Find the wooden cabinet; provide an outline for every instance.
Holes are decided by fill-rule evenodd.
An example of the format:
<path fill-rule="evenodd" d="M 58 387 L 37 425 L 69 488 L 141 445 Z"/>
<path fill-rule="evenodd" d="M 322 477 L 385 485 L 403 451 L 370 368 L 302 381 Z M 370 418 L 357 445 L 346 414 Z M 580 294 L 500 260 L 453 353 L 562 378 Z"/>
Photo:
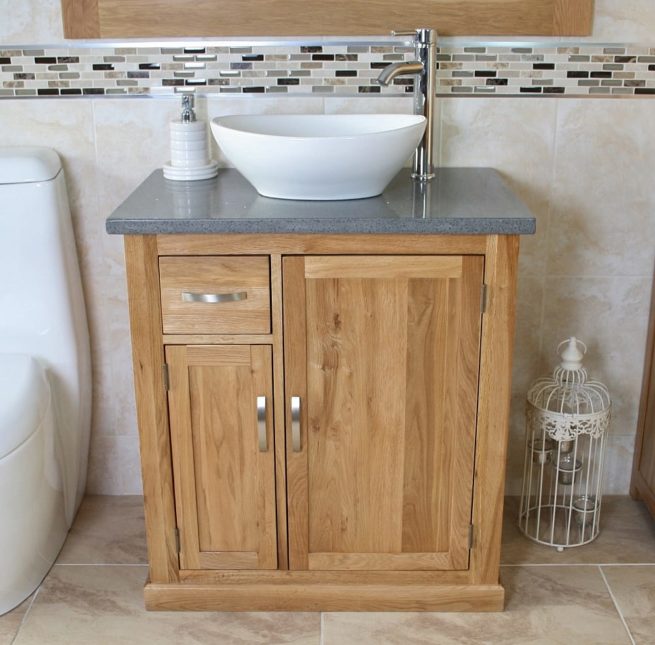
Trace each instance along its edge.
<path fill-rule="evenodd" d="M 150 565 L 145 601 L 150 609 L 297 610 L 496 610 L 503 607 L 503 590 L 498 581 L 516 262 L 517 236 L 453 236 L 190 235 L 126 237 L 126 250 Z M 182 294 L 220 294 L 251 293 L 250 309 L 233 299 L 199 298 L 190 303 Z"/>
<path fill-rule="evenodd" d="M 655 519 L 655 282 L 653 282 L 653 289 L 650 322 L 649 328 L 642 390 L 631 485 L 631 495 L 635 498 L 643 500 Z"/>

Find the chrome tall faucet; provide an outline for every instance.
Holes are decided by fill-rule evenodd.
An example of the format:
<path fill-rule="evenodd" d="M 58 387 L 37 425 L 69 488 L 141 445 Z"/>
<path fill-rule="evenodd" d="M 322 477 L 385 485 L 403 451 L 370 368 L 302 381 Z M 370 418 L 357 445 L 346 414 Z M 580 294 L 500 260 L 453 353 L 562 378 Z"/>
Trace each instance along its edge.
<path fill-rule="evenodd" d="M 436 44 L 437 34 L 434 29 L 420 28 L 412 31 L 392 31 L 393 36 L 413 36 L 415 40 L 416 60 L 391 64 L 384 68 L 376 80 L 382 85 L 387 86 L 396 76 L 411 75 L 418 75 L 415 85 L 415 113 L 424 115 L 426 119 L 426 128 L 422 139 L 417 147 L 414 157 L 412 177 L 418 181 L 424 182 L 434 178 L 433 153 L 434 115 L 436 63 Z"/>

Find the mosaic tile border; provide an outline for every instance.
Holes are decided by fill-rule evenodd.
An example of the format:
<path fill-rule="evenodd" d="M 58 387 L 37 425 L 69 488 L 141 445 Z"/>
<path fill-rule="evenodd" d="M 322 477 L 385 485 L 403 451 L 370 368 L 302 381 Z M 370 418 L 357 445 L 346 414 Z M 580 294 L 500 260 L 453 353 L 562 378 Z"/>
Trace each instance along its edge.
<path fill-rule="evenodd" d="M 343 96 L 365 95 L 402 96 L 413 92 L 413 77 L 397 77 L 389 87 L 381 87 L 375 82 L 379 72 L 388 64 L 414 58 L 413 47 L 392 42 L 362 43 L 318 44 L 281 43 L 273 44 L 150 43 L 112 45 L 101 43 L 49 46 L 0 47 L 0 98 L 86 97 L 107 96 L 158 96 L 191 91 L 205 95 L 250 94 L 320 95 Z M 552 43 L 515 44 L 511 43 L 455 44 L 443 42 L 438 51 L 437 94 L 441 96 L 487 94 L 507 96 L 628 96 L 655 95 L 655 46 Z"/>

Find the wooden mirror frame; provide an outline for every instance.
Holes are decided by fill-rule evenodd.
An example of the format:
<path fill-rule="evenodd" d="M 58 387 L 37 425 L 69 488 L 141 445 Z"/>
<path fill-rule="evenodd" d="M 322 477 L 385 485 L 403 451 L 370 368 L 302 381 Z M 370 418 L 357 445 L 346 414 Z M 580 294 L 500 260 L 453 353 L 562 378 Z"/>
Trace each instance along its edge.
<path fill-rule="evenodd" d="M 592 34 L 594 0 L 403 0 L 294 0 L 61 0 L 65 37 L 75 39 L 111 38 L 275 36 L 326 35 L 347 36 L 388 34 L 391 30 L 424 27 L 436 28 L 440 36 L 583 36 Z"/>

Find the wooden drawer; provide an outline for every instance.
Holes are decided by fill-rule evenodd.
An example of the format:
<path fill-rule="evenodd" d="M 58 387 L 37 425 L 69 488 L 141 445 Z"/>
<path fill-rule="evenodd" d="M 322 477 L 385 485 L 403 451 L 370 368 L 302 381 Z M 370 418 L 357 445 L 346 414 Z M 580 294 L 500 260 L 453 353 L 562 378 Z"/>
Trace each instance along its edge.
<path fill-rule="evenodd" d="M 167 334 L 241 334 L 270 333 L 270 272 L 268 256 L 235 257 L 231 256 L 188 257 L 159 257 L 163 331 Z"/>

